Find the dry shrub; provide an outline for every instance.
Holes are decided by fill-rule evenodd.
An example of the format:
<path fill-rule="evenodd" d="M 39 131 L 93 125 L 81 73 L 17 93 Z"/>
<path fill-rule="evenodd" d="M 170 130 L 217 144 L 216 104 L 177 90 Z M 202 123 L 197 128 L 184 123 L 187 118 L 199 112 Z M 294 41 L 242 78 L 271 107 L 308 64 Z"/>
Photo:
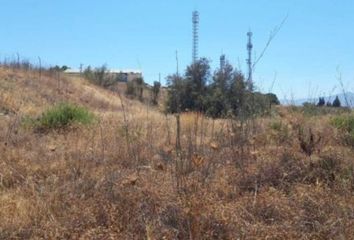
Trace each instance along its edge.
<path fill-rule="evenodd" d="M 30 238 L 34 230 L 29 227 L 32 225 L 33 220 L 36 216 L 38 210 L 34 204 L 33 206 L 33 201 L 19 194 L 19 193 L 14 192 L 12 193 L 2 193 L 0 197 L 0 220 L 1 224 L 0 231 L 0 239 L 21 239 Z"/>
<path fill-rule="evenodd" d="M 289 144 L 291 142 L 292 138 L 289 125 L 280 120 L 275 120 L 271 122 L 270 123 L 269 127 L 271 131 L 270 132 L 271 139 L 274 139 L 276 144 L 278 145 L 282 144 L 281 145 Z"/>
<path fill-rule="evenodd" d="M 283 224 L 294 216 L 292 215 L 291 208 L 292 207 L 287 196 L 273 188 L 268 191 L 262 191 L 252 196 L 246 196 L 243 200 L 243 210 L 242 214 L 244 219 L 250 223 L 254 224 L 261 223 L 259 224 L 272 225 Z"/>
<path fill-rule="evenodd" d="M 254 192 L 258 189 L 273 187 L 281 190 L 288 191 L 292 184 L 299 182 L 301 182 L 306 174 L 306 167 L 305 163 L 298 159 L 290 153 L 284 153 L 279 160 L 275 160 L 267 161 L 259 165 L 255 170 L 253 165 L 248 168 L 238 176 L 236 181 L 234 184 L 240 189 L 240 193 L 247 191 L 250 192 Z"/>
<path fill-rule="evenodd" d="M 353 189 L 353 163 L 343 158 L 336 154 L 323 154 L 318 158 L 311 160 L 301 160 L 288 153 L 284 153 L 279 160 L 274 160 L 270 162 L 265 162 L 256 169 L 248 168 L 243 172 L 237 176 L 237 180 L 232 182 L 239 188 L 240 192 L 254 192 L 258 189 L 272 187 L 286 192 L 290 191 L 294 184 L 308 184 L 313 185 L 324 184 L 330 187 L 350 190 Z"/>
<path fill-rule="evenodd" d="M 348 191 L 352 191 L 354 186 L 354 171 L 353 164 L 352 160 L 346 159 L 338 153 L 327 153 L 322 155 L 316 160 L 311 162 L 308 168 L 307 178 L 307 182 L 314 184 L 318 184 L 320 183 L 325 184 L 329 187 Z"/>
<path fill-rule="evenodd" d="M 334 239 L 338 237 L 345 238 L 345 236 L 350 236 L 350 233 L 354 233 L 352 229 L 347 227 L 351 224 L 353 224 L 352 214 L 354 209 L 350 204 L 346 203 L 344 197 L 333 195 L 328 188 L 317 187 L 315 188 L 308 186 L 300 186 L 295 188 L 294 189 L 294 206 L 299 207 L 298 215 L 296 218 L 296 223 L 294 226 L 301 235 L 311 238 L 325 239 L 327 238 Z"/>

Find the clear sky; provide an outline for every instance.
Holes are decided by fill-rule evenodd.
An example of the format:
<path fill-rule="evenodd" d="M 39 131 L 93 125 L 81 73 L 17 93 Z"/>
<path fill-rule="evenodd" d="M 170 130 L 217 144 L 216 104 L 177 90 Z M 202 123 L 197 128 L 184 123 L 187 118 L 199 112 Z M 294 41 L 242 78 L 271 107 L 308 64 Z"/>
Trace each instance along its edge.
<path fill-rule="evenodd" d="M 157 79 L 160 72 L 163 79 L 176 70 L 175 51 L 178 50 L 181 69 L 191 62 L 192 36 L 191 14 L 194 9 L 200 11 L 200 42 L 199 55 L 211 59 L 213 70 L 218 66 L 220 53 L 224 53 L 231 63 L 245 71 L 247 31 L 251 29 L 254 34 L 254 54 L 260 53 L 268 38 L 270 31 L 288 15 L 288 19 L 259 64 L 254 75 L 255 82 L 259 89 L 266 92 L 271 89 L 281 98 L 300 98 L 340 92 L 339 83 L 337 79 L 338 71 L 342 73 L 342 79 L 346 90 L 354 91 L 354 1 L 350 0 L 180 0 L 152 0 L 148 1 L 138 0 L 26 0 L 0 0 L 0 58 L 9 57 L 17 53 L 35 62 L 39 55 L 47 65 L 67 65 L 76 69 L 81 64 L 97 66 L 107 63 L 110 68 L 119 69 L 140 69 L 144 72 L 145 80 L 150 83 Z"/>

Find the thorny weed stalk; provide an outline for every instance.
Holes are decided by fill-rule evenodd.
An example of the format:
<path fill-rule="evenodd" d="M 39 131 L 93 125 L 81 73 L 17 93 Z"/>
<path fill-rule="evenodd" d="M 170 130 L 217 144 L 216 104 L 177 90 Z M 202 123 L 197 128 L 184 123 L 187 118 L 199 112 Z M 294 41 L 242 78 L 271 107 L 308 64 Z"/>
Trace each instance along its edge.
<path fill-rule="evenodd" d="M 118 90 L 118 94 L 120 101 L 123 114 L 123 127 L 125 135 L 126 145 L 128 156 L 133 157 L 133 153 L 132 151 L 130 138 L 129 131 L 129 125 L 127 117 L 127 115 L 125 107 L 123 100 L 123 99 L 120 92 Z M 135 160 L 135 157 L 134 158 Z"/>

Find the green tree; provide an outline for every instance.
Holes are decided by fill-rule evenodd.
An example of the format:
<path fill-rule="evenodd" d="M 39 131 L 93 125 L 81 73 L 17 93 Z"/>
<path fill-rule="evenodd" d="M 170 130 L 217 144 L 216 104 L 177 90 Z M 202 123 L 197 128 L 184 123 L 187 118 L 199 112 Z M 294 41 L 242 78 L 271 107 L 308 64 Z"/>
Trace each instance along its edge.
<path fill-rule="evenodd" d="M 234 76 L 233 73 L 233 66 L 226 61 L 225 64 L 221 70 L 221 68 L 219 69 L 214 73 L 212 87 L 220 89 L 221 93 L 226 95 L 227 93 Z"/>
<path fill-rule="evenodd" d="M 226 59 L 224 65 L 215 71 L 212 79 L 212 83 L 207 87 L 208 91 L 205 97 L 204 105 L 205 111 L 208 115 L 215 118 L 217 117 L 221 117 L 226 115 L 229 108 L 229 101 L 228 94 L 234 75 L 233 68 L 231 64 L 230 65 Z"/>
<path fill-rule="evenodd" d="M 186 100 L 183 98 L 185 94 L 185 88 L 184 86 L 186 81 L 180 76 L 178 74 L 174 74 L 173 75 L 169 75 L 166 79 L 168 87 L 168 92 L 166 104 L 166 111 L 171 113 L 175 113 L 186 110 L 182 109 L 182 105 L 185 105 L 185 103 L 182 104 L 182 100 Z"/>
<path fill-rule="evenodd" d="M 158 102 L 158 100 L 157 102 L 159 94 L 160 93 L 161 83 L 157 81 L 154 81 L 154 82 L 152 90 L 152 102 L 155 106 Z"/>
<path fill-rule="evenodd" d="M 228 108 L 228 102 L 226 97 L 224 93 L 223 95 L 221 88 L 211 88 L 205 98 L 204 107 L 206 111 L 207 115 L 212 116 L 210 117 L 216 118 L 226 116 Z"/>
<path fill-rule="evenodd" d="M 323 97 L 319 97 L 319 102 L 318 100 L 317 106 L 320 106 L 321 107 L 325 105 L 325 99 Z"/>
<path fill-rule="evenodd" d="M 194 111 L 205 111 L 204 107 L 205 99 L 207 91 L 207 84 L 211 76 L 210 71 L 210 67 L 209 62 L 206 58 L 202 58 L 186 68 L 185 76 L 180 76 L 177 74 L 171 75 L 167 77 L 167 81 L 169 88 L 167 102 L 166 106 L 166 110 L 170 112 L 185 111 L 193 110 Z"/>
<path fill-rule="evenodd" d="M 168 89 L 168 93 L 166 105 L 166 110 L 173 113 L 181 111 L 189 111 L 187 110 L 201 111 L 214 118 L 221 117 L 225 117 L 230 114 L 244 119 L 253 116 L 269 112 L 272 104 L 280 104 L 276 95 L 271 93 L 265 94 L 248 90 L 244 74 L 240 71 L 234 69 L 227 61 L 218 69 L 214 73 L 211 80 L 209 60 L 203 58 L 195 63 L 187 67 L 186 72 L 184 76 L 180 76 L 176 74 L 167 77 Z"/>
<path fill-rule="evenodd" d="M 69 66 L 64 65 L 59 69 L 64 72 L 65 71 L 71 68 L 67 67 Z"/>
<path fill-rule="evenodd" d="M 280 105 L 280 101 L 279 101 L 277 96 L 273 93 L 267 93 L 266 96 L 271 105 Z"/>
<path fill-rule="evenodd" d="M 86 68 L 85 68 L 83 73 L 85 78 L 89 80 L 94 78 L 94 76 L 93 71 L 91 66 L 90 65 Z"/>
<path fill-rule="evenodd" d="M 333 107 L 341 107 L 341 103 L 337 95 L 336 97 L 332 104 Z"/>
<path fill-rule="evenodd" d="M 135 85 L 136 83 L 136 87 L 138 94 L 139 100 L 142 101 L 143 101 L 143 94 L 144 86 L 144 82 L 143 78 L 139 77 L 139 78 L 134 79 Z"/>
<path fill-rule="evenodd" d="M 235 71 L 233 75 L 233 76 L 228 96 L 230 103 L 230 109 L 233 114 L 237 116 L 243 114 L 244 110 L 245 112 L 247 94 L 246 89 L 246 84 L 244 75 L 239 71 Z"/>
<path fill-rule="evenodd" d="M 186 94 L 189 99 L 186 99 L 186 105 L 182 107 L 184 107 L 192 110 L 203 111 L 203 103 L 205 94 L 207 90 L 207 84 L 211 76 L 210 71 L 210 67 L 209 60 L 205 58 L 199 59 L 199 60 L 187 67 L 185 75 L 185 88 Z"/>

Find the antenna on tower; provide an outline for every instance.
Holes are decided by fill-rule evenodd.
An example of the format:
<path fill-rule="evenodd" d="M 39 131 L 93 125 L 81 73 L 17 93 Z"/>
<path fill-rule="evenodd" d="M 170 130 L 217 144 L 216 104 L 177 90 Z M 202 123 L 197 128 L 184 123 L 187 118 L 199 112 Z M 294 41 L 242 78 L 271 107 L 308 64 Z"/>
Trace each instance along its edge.
<path fill-rule="evenodd" d="M 224 70 L 225 66 L 225 64 L 226 58 L 224 54 L 223 53 L 220 57 L 220 70 Z"/>
<path fill-rule="evenodd" d="M 248 67 L 248 73 L 247 84 L 250 90 L 252 90 L 253 86 L 252 79 L 252 48 L 253 50 L 252 37 L 253 34 L 250 30 L 247 34 L 248 38 L 247 51 L 248 49 L 248 59 L 246 60 Z"/>
<path fill-rule="evenodd" d="M 199 32 L 199 12 L 197 11 L 193 11 L 192 15 L 193 31 L 193 43 L 192 58 L 194 64 L 197 61 L 198 57 L 198 52 Z"/>

